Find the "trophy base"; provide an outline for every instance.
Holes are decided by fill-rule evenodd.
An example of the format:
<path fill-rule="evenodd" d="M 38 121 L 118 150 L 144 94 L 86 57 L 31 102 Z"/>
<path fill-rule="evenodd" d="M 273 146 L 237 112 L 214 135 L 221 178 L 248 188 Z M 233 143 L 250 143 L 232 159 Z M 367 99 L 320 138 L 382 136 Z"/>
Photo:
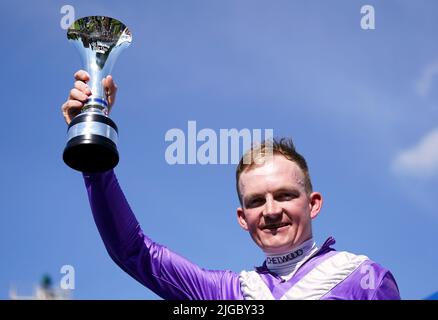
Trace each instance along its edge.
<path fill-rule="evenodd" d="M 119 155 L 117 149 L 117 126 L 111 119 L 99 113 L 93 112 L 85 112 L 75 117 L 69 125 L 67 134 L 68 136 L 68 141 L 63 153 L 63 160 L 69 167 L 82 172 L 103 172 L 114 168 L 119 163 Z"/>
<path fill-rule="evenodd" d="M 96 135 L 89 135 L 85 136 L 78 136 L 68 141 L 63 153 L 63 160 L 69 167 L 82 172 L 103 172 L 114 168 L 119 163 L 119 155 L 115 144 L 110 139 Z"/>

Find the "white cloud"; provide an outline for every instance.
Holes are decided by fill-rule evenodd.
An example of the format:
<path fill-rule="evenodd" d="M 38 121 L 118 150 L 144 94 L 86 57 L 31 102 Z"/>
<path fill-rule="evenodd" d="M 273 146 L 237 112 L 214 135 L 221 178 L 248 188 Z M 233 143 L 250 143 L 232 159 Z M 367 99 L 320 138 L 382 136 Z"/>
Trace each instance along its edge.
<path fill-rule="evenodd" d="M 434 77 L 438 75 L 438 61 L 435 61 L 424 68 L 420 77 L 416 82 L 415 87 L 416 85 L 416 92 L 423 98 L 427 96 L 430 91 L 432 83 Z"/>
<path fill-rule="evenodd" d="M 395 173 L 402 175 L 413 176 L 423 178 L 432 176 L 438 174 L 438 128 L 435 128 L 421 139 L 418 144 L 409 149 L 403 150 L 397 155 L 392 164 L 392 168 Z"/>

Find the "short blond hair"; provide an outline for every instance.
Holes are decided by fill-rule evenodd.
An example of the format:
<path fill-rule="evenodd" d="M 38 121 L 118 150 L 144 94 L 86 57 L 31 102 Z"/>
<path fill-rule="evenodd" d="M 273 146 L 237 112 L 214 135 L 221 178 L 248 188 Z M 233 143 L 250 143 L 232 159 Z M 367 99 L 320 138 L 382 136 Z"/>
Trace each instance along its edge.
<path fill-rule="evenodd" d="M 310 195 L 313 191 L 309 170 L 306 160 L 301 154 L 297 152 L 291 138 L 285 138 L 266 140 L 260 144 L 254 145 L 242 156 L 236 169 L 236 188 L 241 206 L 243 203 L 239 187 L 239 181 L 241 174 L 245 171 L 251 170 L 253 168 L 268 157 L 274 155 L 282 155 L 287 159 L 297 164 L 304 174 L 304 185 L 306 193 Z"/>

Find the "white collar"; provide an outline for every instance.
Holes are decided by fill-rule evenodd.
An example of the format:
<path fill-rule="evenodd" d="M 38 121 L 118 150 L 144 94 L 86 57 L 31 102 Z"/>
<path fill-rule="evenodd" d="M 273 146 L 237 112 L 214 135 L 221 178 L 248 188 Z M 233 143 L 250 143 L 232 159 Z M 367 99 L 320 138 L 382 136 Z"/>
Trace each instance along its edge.
<path fill-rule="evenodd" d="M 266 254 L 266 261 L 265 259 L 266 266 L 270 271 L 278 275 L 283 276 L 291 276 L 298 268 L 303 263 L 315 252 L 318 250 L 316 244 L 313 240 L 313 237 L 300 245 L 289 251 L 282 254 Z"/>

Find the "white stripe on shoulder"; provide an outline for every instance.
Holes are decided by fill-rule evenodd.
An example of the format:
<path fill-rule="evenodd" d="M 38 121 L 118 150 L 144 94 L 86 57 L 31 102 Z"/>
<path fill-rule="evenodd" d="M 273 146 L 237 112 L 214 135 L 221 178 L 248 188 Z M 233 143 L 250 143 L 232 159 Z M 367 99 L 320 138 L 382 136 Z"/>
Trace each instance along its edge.
<path fill-rule="evenodd" d="M 319 299 L 331 290 L 338 284 L 345 279 L 365 261 L 369 258 L 362 255 L 357 255 L 346 252 L 338 252 L 338 253 L 329 258 L 318 265 L 307 274 L 282 296 L 281 300 L 315 300 Z"/>
<path fill-rule="evenodd" d="M 275 300 L 271 292 L 265 283 L 257 272 L 253 271 L 242 271 L 239 276 L 240 286 L 245 300 Z"/>

